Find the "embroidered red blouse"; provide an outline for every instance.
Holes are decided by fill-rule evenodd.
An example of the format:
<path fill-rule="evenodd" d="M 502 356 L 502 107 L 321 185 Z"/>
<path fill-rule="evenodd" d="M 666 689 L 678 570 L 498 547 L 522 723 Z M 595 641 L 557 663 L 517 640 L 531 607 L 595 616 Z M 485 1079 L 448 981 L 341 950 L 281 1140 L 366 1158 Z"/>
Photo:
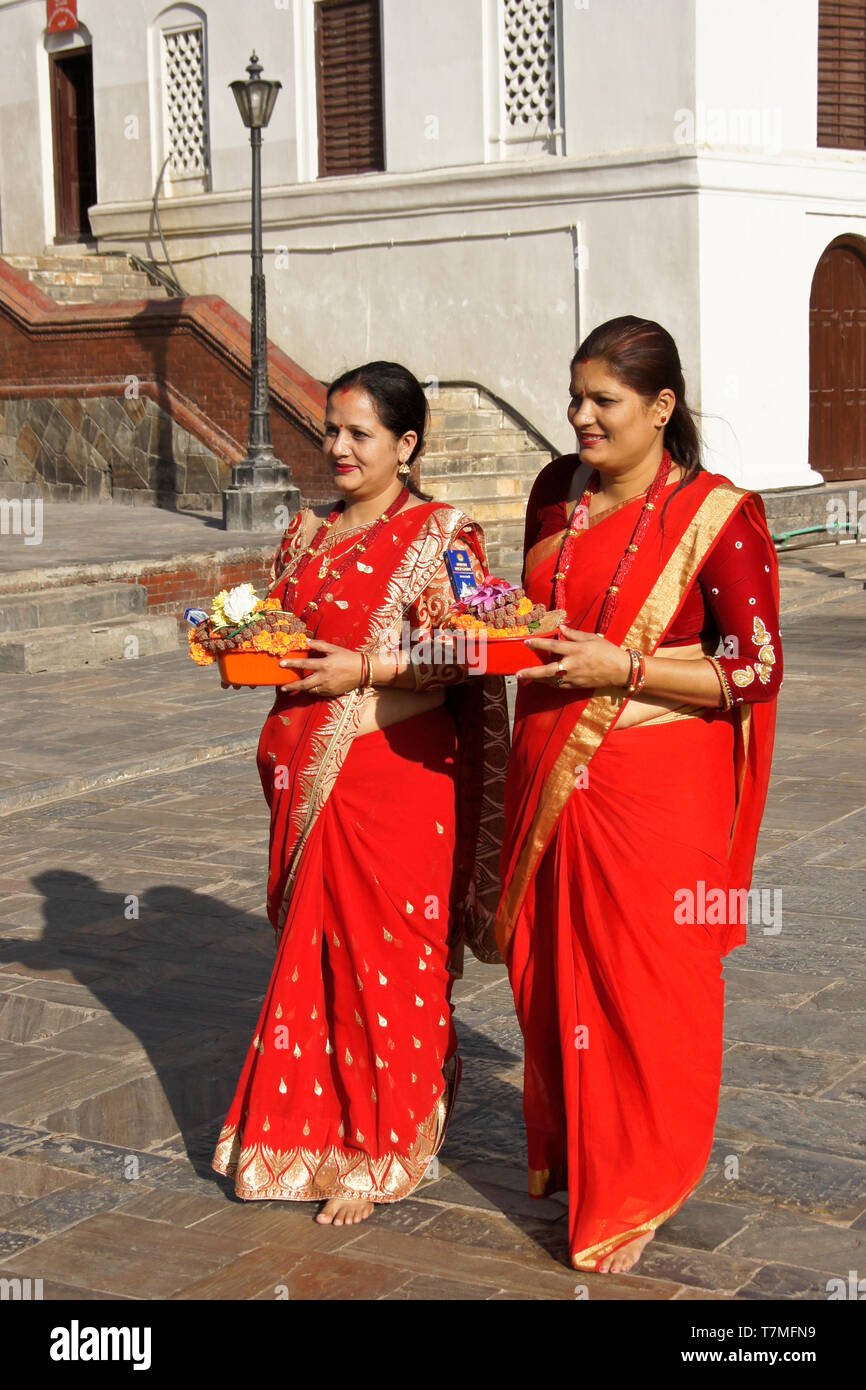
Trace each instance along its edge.
<path fill-rule="evenodd" d="M 746 508 L 740 508 L 725 528 L 699 570 L 660 645 L 667 648 L 700 642 L 711 656 L 728 708 L 735 704 L 769 701 L 778 695 L 783 673 L 778 610 L 772 578 L 776 558 L 764 535 L 757 529 Z M 527 508 L 524 553 L 545 537 L 563 531 L 568 525 L 567 495 L 579 458 L 574 454 L 555 459 L 543 469 L 534 483 Z"/>

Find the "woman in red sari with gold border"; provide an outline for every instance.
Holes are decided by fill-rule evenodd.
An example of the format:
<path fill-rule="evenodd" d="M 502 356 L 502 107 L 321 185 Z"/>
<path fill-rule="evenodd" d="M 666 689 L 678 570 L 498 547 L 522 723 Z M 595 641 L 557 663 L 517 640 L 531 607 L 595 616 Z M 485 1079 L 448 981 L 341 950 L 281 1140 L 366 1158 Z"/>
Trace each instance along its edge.
<path fill-rule="evenodd" d="M 497 938 L 509 970 L 525 1044 L 524 1110 L 528 1140 L 529 1191 L 538 1197 L 567 1188 L 570 1212 L 569 1254 L 574 1267 L 611 1273 L 630 1269 L 657 1227 L 677 1210 L 700 1180 L 710 1152 L 721 1076 L 724 954 L 746 939 L 742 909 L 767 788 L 781 665 L 776 558 L 759 497 L 703 470 L 675 343 L 660 325 L 628 316 L 601 326 L 581 346 L 573 361 L 570 414 L 581 452 L 554 460 L 537 478 L 527 509 L 524 587 L 532 600 L 567 611 L 562 640 L 534 639 L 528 644 L 550 655 L 550 664 L 521 673 L 508 781 Z"/>
<path fill-rule="evenodd" d="M 422 446 L 428 406 L 420 383 L 398 364 L 374 363 L 344 374 L 329 389 L 324 444 L 343 502 L 298 514 L 284 535 L 274 563 L 270 591 L 307 623 L 314 655 L 282 662 L 309 673 L 279 693 L 261 734 L 257 763 L 271 814 L 268 914 L 277 936 L 277 956 L 267 995 L 213 1161 L 214 1169 L 234 1177 L 238 1197 L 325 1202 L 316 1220 L 338 1224 L 364 1220 L 378 1203 L 398 1201 L 415 1189 L 442 1142 L 459 1074 L 450 998 L 453 975 L 459 974 L 462 935 L 479 948 L 498 896 L 498 829 L 488 806 L 484 823 L 480 798 L 486 763 L 504 769 L 508 751 L 503 682 L 476 679 L 462 686 L 463 670 L 424 660 L 423 637 L 453 600 L 443 556 L 453 545 L 468 549 L 479 579 L 486 568 L 481 529 L 457 509 L 412 495 L 405 481 Z M 404 623 L 415 646 L 407 651 Z"/>

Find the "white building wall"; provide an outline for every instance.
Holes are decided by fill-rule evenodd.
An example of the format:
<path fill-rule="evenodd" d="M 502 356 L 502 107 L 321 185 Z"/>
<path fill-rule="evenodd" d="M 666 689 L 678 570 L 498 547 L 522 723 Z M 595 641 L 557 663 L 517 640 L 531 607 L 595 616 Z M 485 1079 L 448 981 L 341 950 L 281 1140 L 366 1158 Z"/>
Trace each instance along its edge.
<path fill-rule="evenodd" d="M 424 377 L 475 378 L 508 399 L 564 450 L 574 446 L 564 414 L 569 359 L 580 336 L 614 314 L 636 313 L 660 320 L 679 342 L 691 403 L 703 411 L 710 465 L 751 486 L 792 486 L 818 480 L 808 469 L 808 304 L 812 275 L 823 248 L 845 230 L 866 234 L 866 156 L 816 147 L 817 0 L 560 0 L 558 113 L 564 126 L 554 154 L 502 145 L 501 29 L 496 0 L 382 0 L 386 172 L 318 181 L 312 0 L 202 0 L 201 6 L 166 7 L 153 0 L 81 0 L 80 13 L 93 38 L 100 202 L 92 217 L 103 246 L 161 254 L 149 235 L 151 195 L 163 152 L 158 33 L 160 24 L 201 11 L 207 20 L 210 193 L 164 199 L 161 212 L 173 259 L 188 290 L 223 294 L 240 312 L 249 312 L 249 144 L 227 84 L 243 74 L 252 48 L 283 87 L 263 148 L 270 336 L 323 380 L 370 355 L 399 358 Z M 0 231 L 3 251 L 38 251 L 53 235 L 53 168 L 43 0 L 0 4 Z"/>
<path fill-rule="evenodd" d="M 565 60 L 565 149 L 570 157 L 588 157 L 634 151 L 665 150 L 674 143 L 674 111 L 694 105 L 695 67 L 695 0 L 564 0 L 561 5 L 562 43 Z"/>
<path fill-rule="evenodd" d="M 435 5 L 404 0 L 382 0 L 383 65 L 386 168 L 396 174 L 486 161 L 485 106 L 485 0 L 436 0 Z"/>

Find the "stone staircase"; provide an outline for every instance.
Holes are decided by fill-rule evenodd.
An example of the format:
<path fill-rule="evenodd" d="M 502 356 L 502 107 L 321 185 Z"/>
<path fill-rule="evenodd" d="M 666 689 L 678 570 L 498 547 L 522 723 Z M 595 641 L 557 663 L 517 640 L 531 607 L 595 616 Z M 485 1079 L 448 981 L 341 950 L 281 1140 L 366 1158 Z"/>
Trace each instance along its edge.
<path fill-rule="evenodd" d="M 114 302 L 131 299 L 151 299 L 164 300 L 167 296 L 166 291 L 143 272 L 134 268 L 126 254 L 100 253 L 88 245 L 79 248 L 47 249 L 44 253 L 4 255 L 3 259 L 11 266 L 27 276 L 30 281 L 57 302 L 64 304 L 79 304 L 99 302 Z"/>
<path fill-rule="evenodd" d="M 175 616 L 148 614 L 146 588 L 136 583 L 95 583 L 0 595 L 0 672 L 32 674 L 50 671 L 67 671 L 124 659 L 135 659 L 177 649 L 180 640 L 178 620 Z"/>
<path fill-rule="evenodd" d="M 488 548 L 490 573 L 518 582 L 520 577 L 526 502 L 534 479 L 552 455 L 540 440 L 513 419 L 479 387 L 442 387 L 430 399 L 431 421 L 420 469 L 420 487 L 438 499 L 460 508 L 482 525 Z"/>

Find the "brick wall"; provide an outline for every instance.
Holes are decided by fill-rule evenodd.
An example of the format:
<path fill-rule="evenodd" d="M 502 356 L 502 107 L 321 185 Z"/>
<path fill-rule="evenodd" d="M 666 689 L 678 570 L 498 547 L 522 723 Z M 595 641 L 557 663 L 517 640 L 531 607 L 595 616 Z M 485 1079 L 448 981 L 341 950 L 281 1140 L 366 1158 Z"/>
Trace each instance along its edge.
<path fill-rule="evenodd" d="M 148 612 L 181 615 L 186 607 L 209 608 L 211 598 L 222 589 L 250 581 L 260 594 L 266 589 L 271 561 L 276 547 L 276 543 L 264 554 L 252 555 L 242 561 L 231 564 L 201 564 L 194 569 L 181 567 L 143 574 L 135 580 L 146 589 Z"/>
<path fill-rule="evenodd" d="M 6 400 L 123 397 L 130 387 L 203 444 L 218 459 L 224 472 L 245 455 L 250 391 L 249 323 L 222 300 L 211 297 L 85 305 L 58 305 L 0 259 L 0 397 Z M 277 457 L 288 464 L 305 500 L 321 500 L 332 492 L 320 449 L 326 389 L 273 345 L 269 353 L 273 442 Z"/>

